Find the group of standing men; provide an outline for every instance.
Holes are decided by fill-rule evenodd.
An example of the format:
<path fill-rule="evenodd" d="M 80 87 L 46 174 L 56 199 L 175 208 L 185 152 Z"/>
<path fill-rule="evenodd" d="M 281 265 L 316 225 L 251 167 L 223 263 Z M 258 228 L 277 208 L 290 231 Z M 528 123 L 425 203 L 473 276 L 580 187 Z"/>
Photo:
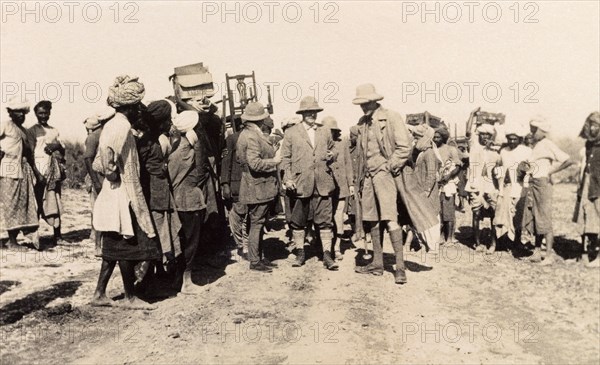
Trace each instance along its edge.
<path fill-rule="evenodd" d="M 435 203 L 425 203 L 427 191 L 415 188 L 420 184 L 414 166 L 408 166 L 413 150 L 413 137 L 398 113 L 384 108 L 379 102 L 383 99 L 370 83 L 358 87 L 353 103 L 361 107 L 363 115 L 353 130 L 352 146 L 353 154 L 349 152 L 350 146 L 341 138 L 334 117 L 325 117 L 322 122 L 317 122 L 317 114 L 323 110 L 313 97 L 302 98 L 298 112 L 302 119 L 290 127 L 286 122 L 285 134 L 278 155 L 261 128 L 269 116 L 260 103 L 249 103 L 242 116 L 245 126 L 237 138 L 234 157 L 240 162 L 241 172 L 239 203 L 247 206 L 248 222 L 248 257 L 251 269 L 269 272 L 274 265 L 260 257 L 261 233 L 269 212 L 269 207 L 278 196 L 281 184 L 285 197 L 286 219 L 291 230 L 295 254 L 294 267 L 301 267 L 306 259 L 306 233 L 309 228 L 314 228 L 321 244 L 323 265 L 330 270 L 338 269 L 336 261 L 342 258 L 335 243 L 343 231 L 343 201 L 348 197 L 354 198 L 353 208 L 361 213 L 355 225 L 364 227 L 371 237 L 373 248 L 373 260 L 369 265 L 357 267 L 356 273 L 382 275 L 384 270 L 383 259 L 383 232 L 387 230 L 396 255 L 395 280 L 399 285 L 407 282 L 403 254 L 403 233 L 399 218 L 399 201 L 408 214 L 402 218 L 423 234 L 440 229 Z M 225 162 L 224 173 L 229 175 L 232 169 Z M 225 178 L 221 181 L 228 186 L 231 179 Z M 235 207 L 231 210 L 236 216 L 240 209 Z M 234 232 L 234 236 L 243 238 L 243 233 Z M 429 245 L 433 246 L 439 242 L 430 240 Z"/>
<path fill-rule="evenodd" d="M 543 117 L 533 117 L 527 130 L 516 123 L 506 125 L 503 130 L 484 122 L 469 123 L 469 150 L 465 154 L 449 142 L 449 132 L 445 126 L 434 129 L 427 125 L 407 126 L 399 114 L 381 106 L 382 95 L 377 94 L 372 84 L 358 86 L 353 104 L 361 106 L 363 115 L 352 129 L 349 146 L 340 139 L 335 119 L 328 117 L 317 123 L 317 114 L 323 110 L 312 97 L 303 98 L 298 112 L 303 119 L 291 127 L 286 124 L 285 136 L 276 157 L 276 148 L 261 131 L 261 125 L 268 116 L 261 104 L 251 104 L 242 117 L 246 124 L 237 141 L 237 158 L 242 164 L 240 198 L 240 202 L 248 204 L 250 234 L 249 240 L 251 269 L 269 272 L 274 265 L 259 256 L 260 233 L 269 213 L 269 205 L 277 198 L 279 182 L 285 196 L 286 219 L 291 230 L 296 259 L 293 266 L 302 266 L 306 258 L 305 237 L 308 228 L 316 228 L 322 247 L 323 265 L 333 271 L 343 256 L 337 254 L 335 243 L 343 231 L 337 218 L 339 202 L 348 197 L 353 209 L 348 214 L 359 219 L 353 227 L 357 233 L 363 228 L 370 236 L 373 247 L 373 259 L 368 265 L 354 268 L 357 273 L 382 275 L 384 270 L 382 243 L 386 229 L 396 256 L 395 283 L 402 284 L 407 282 L 402 246 L 411 242 L 415 232 L 426 245 L 427 251 L 436 254 L 440 244 L 455 244 L 456 199 L 458 191 L 462 189 L 468 197 L 472 211 L 474 247 L 478 252 L 494 253 L 500 237 L 512 248 L 522 250 L 522 243 L 532 242 L 533 250 L 527 261 L 549 265 L 555 262 L 552 210 L 553 176 L 576 163 L 549 139 L 550 125 Z M 599 115 L 596 111 L 587 120 L 581 135 L 587 141 L 585 159 L 582 166 L 575 220 L 583 223 L 584 263 L 597 268 L 599 248 L 596 225 L 600 224 L 597 206 L 594 155 L 591 151 L 598 137 Z M 486 246 L 482 244 L 480 222 L 485 218 L 491 218 L 491 242 Z M 260 137 L 268 142 L 260 144 L 254 141 Z M 348 148 L 352 150 L 352 156 L 346 157 Z M 350 173 L 339 174 L 340 169 Z"/>
<path fill-rule="evenodd" d="M 42 218 L 53 230 L 53 240 L 56 242 L 62 239 L 61 228 L 62 205 L 61 200 L 61 186 L 66 177 L 65 164 L 65 148 L 60 139 L 58 130 L 49 124 L 52 107 L 52 102 L 45 100 L 38 102 L 33 109 L 38 122 L 29 128 L 24 127 L 25 117 L 30 111 L 29 101 L 14 97 L 9 101 L 7 109 L 10 118 L 0 123 L 0 231 L 8 236 L 7 248 L 20 249 L 16 238 L 20 231 L 32 234 L 32 244 L 36 249 L 40 249 L 39 223 Z"/>
<path fill-rule="evenodd" d="M 106 287 L 117 262 L 123 279 L 126 300 L 124 306 L 130 308 L 148 307 L 133 295 L 136 280 L 143 286 L 153 274 L 174 265 L 177 289 L 183 294 L 198 294 L 191 275 L 198 250 L 206 250 L 208 242 L 224 241 L 223 231 L 216 230 L 220 200 L 214 159 L 222 158 L 220 191 L 229 208 L 229 227 L 242 255 L 248 260 L 251 271 L 271 272 L 277 265 L 265 258 L 262 238 L 267 220 L 281 200 L 295 251 L 294 268 L 303 266 L 307 258 L 307 231 L 316 231 L 324 268 L 335 271 L 343 257 L 339 248 L 344 230 L 344 212 L 348 212 L 357 239 L 370 234 L 374 257 L 367 265 L 354 268 L 357 273 L 383 275 L 383 235 L 387 230 L 395 255 L 394 277 L 397 284 L 407 283 L 403 247 L 416 233 L 428 251 L 436 255 L 440 244 L 454 243 L 456 194 L 461 188 L 461 172 L 469 169 L 462 183 L 472 208 L 475 247 L 479 252 L 486 249 L 480 244 L 479 221 L 486 217 L 492 218 L 493 234 L 487 253 L 496 250 L 496 238 L 505 234 L 513 243 L 528 234 L 534 236 L 535 249 L 528 260 L 546 265 L 554 262 L 552 220 L 552 176 L 574 164 L 571 158 L 547 138 L 551 126 L 541 116 L 530 120 L 531 146 L 525 146 L 525 131 L 507 127 L 501 149 L 493 142 L 499 135 L 492 124 L 475 123 L 467 159 L 449 142 L 449 131 L 443 126 L 435 130 L 428 125 L 408 126 L 397 112 L 384 108 L 373 84 L 358 85 L 353 104 L 360 106 L 363 115 L 350 131 L 350 140 L 344 140 L 333 116 L 317 120 L 318 113 L 324 111 L 313 97 L 304 97 L 297 112 L 302 119 L 288 119 L 282 124 L 285 134 L 273 130 L 274 124 L 264 106 L 257 102 L 247 104 L 242 115 L 242 130 L 228 137 L 224 154 L 214 150 L 211 130 L 217 130 L 214 114 L 200 112 L 175 96 L 142 105 L 145 87 L 136 77 L 118 76 L 108 92 L 109 111 L 84 120 L 88 133 L 84 158 L 91 178 L 92 203 L 97 255 L 102 257 L 102 266 L 92 304 L 102 306 L 115 305 L 105 296 Z M 60 192 L 52 194 L 65 176 L 59 162 L 65 151 L 48 123 L 51 105 L 40 103 L 35 108 L 40 123 L 28 132 L 22 126 L 29 106 L 16 99 L 8 107 L 10 119 L 2 124 L 0 150 L 2 168 L 0 172 L 1 222 L 8 228 L 10 243 L 15 245 L 18 231 L 38 227 L 34 194 L 35 179 L 45 184 L 41 194 L 44 216 L 55 228 L 55 236 L 60 236 L 60 217 L 49 212 L 54 205 L 60 210 Z M 600 231 L 599 166 L 600 112 L 590 114 L 580 135 L 586 140 L 575 219 L 583 223 L 582 238 L 593 266 L 598 266 L 598 235 Z M 38 171 L 37 157 L 49 161 L 45 175 Z M 544 241 L 548 251 L 544 258 L 541 249 Z M 39 147 L 40 153 L 29 153 Z"/>

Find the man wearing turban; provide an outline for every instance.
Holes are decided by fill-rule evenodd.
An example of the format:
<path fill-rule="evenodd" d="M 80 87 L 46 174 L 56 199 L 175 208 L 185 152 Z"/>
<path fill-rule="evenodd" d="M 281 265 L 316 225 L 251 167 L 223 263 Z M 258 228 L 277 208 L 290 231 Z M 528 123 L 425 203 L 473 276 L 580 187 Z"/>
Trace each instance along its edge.
<path fill-rule="evenodd" d="M 531 156 L 527 162 L 521 165 L 521 169 L 530 177 L 529 201 L 532 203 L 525 210 L 524 222 L 532 222 L 526 229 L 535 236 L 535 249 L 533 255 L 528 258 L 530 262 L 542 262 L 541 245 L 545 237 L 547 248 L 547 254 L 541 265 L 551 265 L 556 260 L 553 251 L 552 200 L 553 191 L 552 186 L 552 176 L 574 164 L 573 160 L 553 142 L 547 138 L 550 131 L 550 124 L 544 117 L 536 116 L 530 120 L 530 129 L 534 143 Z"/>
<path fill-rule="evenodd" d="M 524 202 L 523 191 L 524 181 L 517 171 L 519 164 L 529 159 L 531 155 L 531 149 L 522 143 L 527 132 L 514 123 L 513 125 L 507 125 L 505 131 L 505 137 L 507 141 L 507 145 L 500 150 L 500 160 L 496 170 L 495 176 L 498 180 L 499 188 L 499 194 L 495 218 L 495 226 L 496 236 L 499 238 L 505 235 L 513 242 L 520 240 L 520 224 L 514 224 L 522 220 L 521 214 L 517 214 Z"/>
<path fill-rule="evenodd" d="M 173 118 L 173 127 L 182 134 L 179 143 L 174 143 L 174 148 L 169 157 L 168 169 L 172 185 L 175 204 L 182 225 L 181 236 L 181 244 L 184 258 L 180 262 L 176 276 L 178 290 L 180 286 L 182 294 L 200 294 L 198 288 L 192 281 L 192 265 L 197 255 L 201 239 L 202 231 L 205 227 L 206 204 L 205 195 L 202 188 L 202 182 L 204 173 L 201 161 L 204 157 L 201 151 L 203 145 L 194 129 L 199 122 L 198 113 L 194 111 L 184 111 Z"/>
<path fill-rule="evenodd" d="M 93 227 L 102 234 L 102 264 L 96 289 L 92 299 L 92 306 L 110 306 L 114 304 L 106 296 L 105 291 L 115 266 L 118 261 L 125 292 L 124 307 L 133 309 L 154 308 L 134 297 L 135 267 L 140 262 L 160 259 L 160 252 L 148 206 L 144 197 L 140 180 L 140 164 L 135 140 L 131 128 L 141 121 L 143 108 L 141 101 L 144 95 L 144 85 L 138 81 L 137 77 L 119 76 L 110 88 L 107 103 L 115 109 L 116 115 L 106 123 L 99 140 L 98 153 L 93 165 L 94 169 L 103 174 L 105 178 L 93 210 Z"/>
<path fill-rule="evenodd" d="M 474 234 L 475 248 L 479 253 L 485 250 L 480 241 L 480 221 L 487 217 L 491 219 L 493 223 L 498 192 L 494 181 L 492 172 L 499 160 L 499 154 L 491 146 L 495 133 L 494 126 L 484 123 L 478 126 L 475 131 L 476 139 L 472 139 L 470 142 L 469 165 L 467 185 L 465 190 L 469 192 L 469 200 L 473 215 L 472 221 Z M 492 241 L 490 247 L 488 247 L 488 253 L 495 252 L 496 240 L 495 234 L 492 230 Z"/>
<path fill-rule="evenodd" d="M 141 102 L 145 94 L 145 89 L 143 84 L 138 81 L 138 77 L 134 77 L 126 75 L 121 75 L 116 78 L 113 84 L 109 89 L 109 92 L 107 100 L 108 105 L 116 109 L 123 106 L 130 105 L 134 105 Z"/>
<path fill-rule="evenodd" d="M 440 187 L 440 218 L 446 244 L 453 244 L 455 240 L 454 238 L 455 222 L 455 199 L 457 191 L 458 178 L 462 165 L 460 154 L 457 148 L 447 143 L 450 136 L 448 129 L 443 126 L 436 129 L 433 139 L 438 151 L 442 164 L 439 183 Z"/>
<path fill-rule="evenodd" d="M 585 139 L 585 147 L 580 182 L 577 194 L 577 203 L 573 221 L 580 224 L 584 254 L 587 247 L 587 267 L 596 268 L 600 267 L 600 256 L 599 258 L 600 247 L 598 239 L 600 232 L 600 119 L 600 112 L 594 112 L 587 117 L 579 137 Z"/>

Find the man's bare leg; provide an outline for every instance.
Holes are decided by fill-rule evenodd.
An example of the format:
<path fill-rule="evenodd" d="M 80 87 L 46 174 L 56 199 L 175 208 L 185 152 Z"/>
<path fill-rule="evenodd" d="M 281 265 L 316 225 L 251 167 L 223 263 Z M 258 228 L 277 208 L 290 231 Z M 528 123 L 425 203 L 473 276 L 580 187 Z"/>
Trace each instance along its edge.
<path fill-rule="evenodd" d="M 113 301 L 106 297 L 106 290 L 108 283 L 116 265 L 116 261 L 110 261 L 103 259 L 99 276 L 96 289 L 91 302 L 91 306 L 111 306 Z"/>

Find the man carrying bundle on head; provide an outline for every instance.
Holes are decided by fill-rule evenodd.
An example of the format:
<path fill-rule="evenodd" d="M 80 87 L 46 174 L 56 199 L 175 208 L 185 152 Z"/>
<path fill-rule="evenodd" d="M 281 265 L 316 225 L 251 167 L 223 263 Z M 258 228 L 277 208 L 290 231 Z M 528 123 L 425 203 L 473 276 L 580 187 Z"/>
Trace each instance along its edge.
<path fill-rule="evenodd" d="M 198 254 L 201 242 L 202 232 L 205 228 L 206 204 L 202 186 L 205 171 L 203 163 L 205 157 L 204 148 L 195 129 L 199 122 L 197 113 L 193 111 L 184 111 L 176 116 L 172 121 L 174 129 L 178 132 L 178 136 L 174 138 L 168 162 L 168 168 L 171 185 L 173 190 L 174 202 L 181 224 L 180 243 L 182 254 L 177 263 L 175 288 L 183 294 L 197 295 L 201 293 L 198 287 L 193 283 L 192 274 L 195 259 Z"/>

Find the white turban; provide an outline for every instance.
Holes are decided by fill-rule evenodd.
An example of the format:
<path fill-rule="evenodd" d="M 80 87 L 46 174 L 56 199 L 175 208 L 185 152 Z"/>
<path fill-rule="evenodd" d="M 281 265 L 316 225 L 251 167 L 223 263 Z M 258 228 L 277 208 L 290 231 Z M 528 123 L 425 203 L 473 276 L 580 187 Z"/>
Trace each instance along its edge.
<path fill-rule="evenodd" d="M 534 116 L 530 121 L 530 125 L 534 127 L 537 127 L 540 131 L 545 133 L 549 133 L 551 129 L 551 126 L 549 122 L 542 116 Z"/>
<path fill-rule="evenodd" d="M 177 111 L 177 107 L 175 103 L 171 100 L 167 98 L 163 99 L 166 100 L 169 104 L 171 107 L 171 119 L 172 121 L 176 119 L 178 115 Z"/>
<path fill-rule="evenodd" d="M 188 141 L 192 146 L 198 141 L 198 137 L 193 128 L 197 125 L 199 121 L 199 117 L 198 112 L 187 110 L 189 111 L 184 111 L 176 116 L 176 118 L 172 120 L 174 126 L 177 130 L 185 135 Z"/>
<path fill-rule="evenodd" d="M 21 110 L 26 112 L 27 114 L 30 110 L 30 105 L 29 101 L 25 98 L 24 98 L 19 95 L 15 95 L 9 100 L 7 105 L 7 109 L 14 110 Z"/>
<path fill-rule="evenodd" d="M 199 116 L 197 112 L 193 111 L 184 111 L 178 115 L 172 121 L 174 126 L 179 132 L 186 133 L 194 128 L 197 124 L 199 120 Z"/>
<path fill-rule="evenodd" d="M 515 135 L 519 137 L 525 137 L 528 133 L 528 131 L 520 124 L 516 123 L 512 123 L 508 124 L 508 122 L 505 126 L 505 136 L 511 135 Z"/>
<path fill-rule="evenodd" d="M 476 130 L 475 133 L 478 134 L 486 133 L 492 135 L 496 134 L 495 133 L 495 129 L 493 125 L 485 123 L 479 125 Z"/>
<path fill-rule="evenodd" d="M 109 120 L 115 116 L 116 110 L 106 105 L 106 107 L 98 111 L 93 115 L 89 117 L 83 122 L 87 129 L 93 130 L 99 127 Z"/>

